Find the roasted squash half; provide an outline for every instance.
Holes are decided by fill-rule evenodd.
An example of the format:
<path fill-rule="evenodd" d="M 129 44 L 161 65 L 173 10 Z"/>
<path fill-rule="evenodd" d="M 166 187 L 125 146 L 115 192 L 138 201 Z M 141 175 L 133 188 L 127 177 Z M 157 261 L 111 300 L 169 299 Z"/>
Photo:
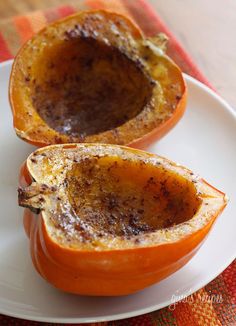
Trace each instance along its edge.
<path fill-rule="evenodd" d="M 25 207 L 24 220 L 25 229 L 30 239 L 31 256 L 36 269 L 45 279 L 56 287 L 65 291 L 85 295 L 114 296 L 128 294 L 138 291 L 170 275 L 189 261 L 203 242 L 217 217 L 224 208 L 227 202 L 225 195 L 208 184 L 189 170 L 162 157 L 135 149 L 114 145 L 92 144 L 70 144 L 68 145 L 53 145 L 39 149 L 30 155 L 21 170 L 19 194 L 19 204 Z"/>
<path fill-rule="evenodd" d="M 160 36 L 156 38 L 145 38 L 137 27 L 128 19 L 118 14 L 104 11 L 89 11 L 79 13 L 56 22 L 43 29 L 23 46 L 14 60 L 10 79 L 9 94 L 15 129 L 18 136 L 30 143 L 40 146 L 59 143 L 90 142 L 125 144 L 143 148 L 155 139 L 162 137 L 168 130 L 174 126 L 181 117 L 184 111 L 186 103 L 186 86 L 180 70 L 176 65 L 163 51 L 164 38 Z"/>

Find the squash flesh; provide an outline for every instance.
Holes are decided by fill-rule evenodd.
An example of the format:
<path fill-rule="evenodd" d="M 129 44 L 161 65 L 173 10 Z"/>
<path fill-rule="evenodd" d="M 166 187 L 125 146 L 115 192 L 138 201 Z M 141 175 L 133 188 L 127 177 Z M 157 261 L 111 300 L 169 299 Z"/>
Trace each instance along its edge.
<path fill-rule="evenodd" d="M 84 295 L 107 296 L 115 296 L 133 293 L 163 279 L 185 265 L 201 246 L 217 217 L 227 204 L 226 196 L 195 175 L 189 170 L 166 159 L 152 154 L 121 146 L 96 144 L 69 144 L 45 147 L 30 155 L 21 171 L 19 195 L 19 204 L 26 207 L 24 215 L 24 226 L 30 240 L 31 256 L 36 269 L 47 281 L 63 291 Z M 116 229 L 110 226 L 108 216 L 98 222 L 96 217 L 82 213 L 83 205 L 89 203 L 95 212 L 106 214 L 117 207 L 124 212 L 131 207 L 135 214 L 139 207 L 136 201 L 130 201 L 129 194 L 135 193 L 147 203 L 145 210 L 135 222 L 144 223 L 150 228 L 141 230 L 138 224 L 128 233 L 120 234 L 121 230 L 126 230 L 130 223 L 123 224 L 121 229 L 118 221 Z M 161 223 L 166 219 L 151 218 L 157 207 L 164 213 L 163 207 L 168 200 L 173 206 L 169 213 L 173 218 L 176 212 L 174 202 L 186 213 L 173 220 L 176 224 L 166 226 Z M 58 225 L 63 199 L 67 205 L 65 212 L 69 213 L 69 209 L 77 210 L 77 221 L 83 222 L 88 228 L 81 228 L 81 223 L 74 233 L 73 224 L 62 218 L 60 228 Z M 113 188 L 117 196 L 104 199 L 100 186 L 107 196 Z M 161 195 L 158 206 L 153 205 L 156 201 L 152 198 L 153 193 Z M 152 175 L 156 184 L 151 180 L 143 195 L 143 188 Z M 32 212 L 32 208 L 41 210 L 38 215 Z M 124 198 L 129 202 L 120 205 Z M 182 204 L 176 200 L 179 196 L 182 200 Z M 98 232 L 105 231 L 104 235 L 99 236 Z M 112 173 L 112 167 L 116 161 L 115 168 Z M 113 183 L 117 178 L 121 181 Z M 160 183 L 167 179 L 164 185 Z M 91 183 L 88 188 L 87 182 Z"/>
<path fill-rule="evenodd" d="M 195 175 L 181 167 L 177 167 L 165 159 L 153 159 L 151 154 L 145 153 L 136 156 L 131 150 L 122 150 L 115 146 L 90 144 L 92 145 L 69 145 L 49 147 L 33 153 L 28 160 L 28 166 L 35 181 L 25 192 L 30 199 L 26 206 L 43 209 L 42 213 L 50 236 L 61 245 L 86 250 L 94 248 L 98 250 L 108 250 L 114 247 L 133 247 L 137 245 L 150 245 L 175 238 L 199 227 L 207 221 L 208 216 L 202 213 L 210 202 L 215 203 L 215 209 L 221 204 L 222 198 L 216 193 L 204 194 L 210 190 L 203 184 L 197 182 Z M 196 219 L 200 210 L 201 219 Z"/>
<path fill-rule="evenodd" d="M 96 134 L 116 128 L 137 116 L 144 108 L 149 101 L 152 95 L 152 88 L 151 81 L 135 63 L 115 48 L 106 45 L 91 38 L 79 38 L 62 42 L 56 46 L 44 50 L 44 52 L 34 65 L 34 75 L 38 77 L 31 82 L 29 82 L 32 94 L 32 102 L 41 118 L 53 129 L 62 134 L 83 139 L 87 136 Z"/>
<path fill-rule="evenodd" d="M 78 142 L 93 142 L 117 144 L 128 144 L 135 147 L 144 148 L 154 140 L 159 139 L 173 127 L 181 117 L 184 112 L 186 104 L 186 85 L 180 70 L 164 52 L 149 39 L 145 39 L 137 27 L 126 18 L 120 15 L 103 11 L 83 12 L 54 23 L 41 31 L 23 46 L 14 62 L 11 75 L 9 92 L 14 121 L 14 125 L 17 135 L 23 139 L 38 146 L 61 143 Z M 81 69 L 81 62 L 87 63 L 89 67 Z M 70 59 L 77 58 L 82 60 L 74 60 L 72 64 Z M 103 55 L 106 60 L 100 60 Z M 61 74 L 66 68 L 66 74 Z"/>
<path fill-rule="evenodd" d="M 75 213 L 84 223 L 89 225 L 95 232 L 101 236 L 105 236 L 109 234 L 113 236 L 133 236 L 148 232 L 152 232 L 162 228 L 166 228 L 185 221 L 192 217 L 196 211 L 198 206 L 196 195 L 194 199 L 194 187 L 179 176 L 179 180 L 174 176 L 160 168 L 158 169 L 153 169 L 149 166 L 127 161 L 121 161 L 115 157 L 113 158 L 107 158 L 93 159 L 89 162 L 86 160 L 75 165 L 67 176 L 69 185 L 68 192 L 70 203 Z"/>

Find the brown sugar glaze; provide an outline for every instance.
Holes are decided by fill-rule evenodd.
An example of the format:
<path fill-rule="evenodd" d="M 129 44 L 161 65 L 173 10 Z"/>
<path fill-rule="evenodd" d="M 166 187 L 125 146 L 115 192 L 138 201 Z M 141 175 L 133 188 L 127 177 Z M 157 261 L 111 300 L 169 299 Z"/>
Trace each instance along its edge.
<path fill-rule="evenodd" d="M 52 128 L 63 134 L 81 138 L 115 128 L 138 115 L 149 101 L 152 94 L 153 83 L 144 73 L 139 67 L 138 63 L 130 59 L 124 54 L 116 48 L 91 38 L 70 38 L 70 33 L 66 34 L 67 41 L 62 42 L 51 48 L 47 49 L 47 55 L 43 55 L 43 61 L 38 63 L 39 68 L 37 80 L 31 81 L 32 89 L 32 101 L 42 119 Z M 47 59 L 45 63 L 45 56 Z"/>
<path fill-rule="evenodd" d="M 200 247 L 219 214 L 228 202 L 225 194 L 217 190 L 187 168 L 156 155 L 126 147 L 104 144 L 73 144 L 55 145 L 41 148 L 30 155 L 22 167 L 20 176 L 19 205 L 26 207 L 24 214 L 24 228 L 30 239 L 32 260 L 37 270 L 47 281 L 63 291 L 86 295 L 115 296 L 133 293 L 159 281 L 175 272 L 189 261 Z M 37 215 L 28 209 L 37 208 L 41 211 Z"/>
<path fill-rule="evenodd" d="M 69 205 L 67 209 L 63 208 L 64 213 L 56 214 L 52 215 L 53 223 L 66 233 L 68 230 L 67 239 L 76 235 L 83 236 L 85 241 L 94 237 L 106 235 L 128 237 L 158 230 L 158 229 L 167 228 L 191 219 L 198 209 L 199 201 L 196 196 L 196 190 L 191 182 L 180 176 L 176 176 L 163 168 L 154 168 L 142 162 L 121 161 L 119 159 L 111 161 L 104 157 L 102 158 L 84 159 L 78 163 L 74 162 L 72 170 L 68 171 L 64 181 L 65 191 L 67 193 Z"/>

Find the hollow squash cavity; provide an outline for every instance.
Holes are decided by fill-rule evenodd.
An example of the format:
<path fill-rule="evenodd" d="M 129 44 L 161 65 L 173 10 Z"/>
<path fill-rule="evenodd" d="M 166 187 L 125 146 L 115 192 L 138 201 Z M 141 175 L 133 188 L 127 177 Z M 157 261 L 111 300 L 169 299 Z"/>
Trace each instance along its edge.
<path fill-rule="evenodd" d="M 68 198 L 76 217 L 73 230 L 81 232 L 84 226 L 89 226 L 96 235 L 101 235 L 109 234 L 113 236 L 133 236 L 166 228 L 182 223 L 192 218 L 196 212 L 200 203 L 196 195 L 196 191 L 192 183 L 184 178 L 162 168 L 154 168 L 139 162 L 135 162 L 120 160 L 112 160 L 105 157 L 81 161 L 74 164 L 73 168 L 67 173 L 66 181 L 68 185 Z M 71 216 L 64 214 L 59 221 L 55 219 L 55 223 L 59 225 L 63 228 L 70 223 Z"/>
<path fill-rule="evenodd" d="M 94 143 L 92 144 L 68 144 L 48 146 L 37 150 L 29 156 L 20 173 L 19 202 L 20 206 L 26 207 L 24 214 L 24 224 L 25 230 L 30 239 L 30 245 L 32 260 L 37 270 L 47 281 L 63 291 L 86 295 L 107 296 L 123 295 L 133 293 L 159 281 L 175 272 L 187 263 L 200 247 L 218 216 L 227 204 L 227 199 L 224 193 L 211 186 L 204 180 L 185 167 L 153 154 L 126 147 Z"/>
<path fill-rule="evenodd" d="M 89 135 L 97 134 L 118 127 L 139 114 L 145 106 L 152 94 L 152 86 L 150 81 L 137 64 L 126 56 L 116 48 L 91 38 L 70 38 L 69 32 L 65 41 L 58 43 L 46 48 L 32 67 L 33 75 L 38 77 L 30 82 L 30 87 L 32 103 L 43 120 L 53 129 L 61 134 L 65 134 L 70 136 L 83 138 Z"/>

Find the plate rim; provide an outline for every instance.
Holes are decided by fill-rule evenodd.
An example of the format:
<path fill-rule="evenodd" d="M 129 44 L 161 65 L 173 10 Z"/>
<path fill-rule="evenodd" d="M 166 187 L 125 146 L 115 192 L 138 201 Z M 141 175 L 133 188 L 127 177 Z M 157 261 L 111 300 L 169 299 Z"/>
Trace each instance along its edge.
<path fill-rule="evenodd" d="M 52 317 L 32 315 L 25 315 L 18 312 L 15 313 L 7 309 L 3 309 L 0 305 L 0 313 L 8 316 L 33 321 L 43 322 L 64 323 L 87 323 L 102 322 L 119 320 L 133 317 L 138 316 L 152 312 L 166 307 L 171 303 L 177 302 L 181 299 L 176 296 L 176 300 L 167 300 L 164 302 L 150 306 L 147 308 L 137 309 L 130 312 L 120 313 L 113 315 L 101 316 L 93 317 Z M 227 111 L 236 122 L 236 111 L 231 107 L 229 103 L 209 87 L 193 77 L 187 74 L 183 73 L 183 75 L 186 81 L 191 83 L 201 89 L 212 97 L 216 100 L 223 106 L 225 111 Z M 236 252 L 229 257 L 225 263 L 212 274 L 201 282 L 199 282 L 188 291 L 189 296 L 203 287 L 214 279 L 226 269 L 233 261 L 236 257 Z M 0 63 L 0 71 L 3 67 L 12 65 L 13 59 L 11 59 Z"/>

